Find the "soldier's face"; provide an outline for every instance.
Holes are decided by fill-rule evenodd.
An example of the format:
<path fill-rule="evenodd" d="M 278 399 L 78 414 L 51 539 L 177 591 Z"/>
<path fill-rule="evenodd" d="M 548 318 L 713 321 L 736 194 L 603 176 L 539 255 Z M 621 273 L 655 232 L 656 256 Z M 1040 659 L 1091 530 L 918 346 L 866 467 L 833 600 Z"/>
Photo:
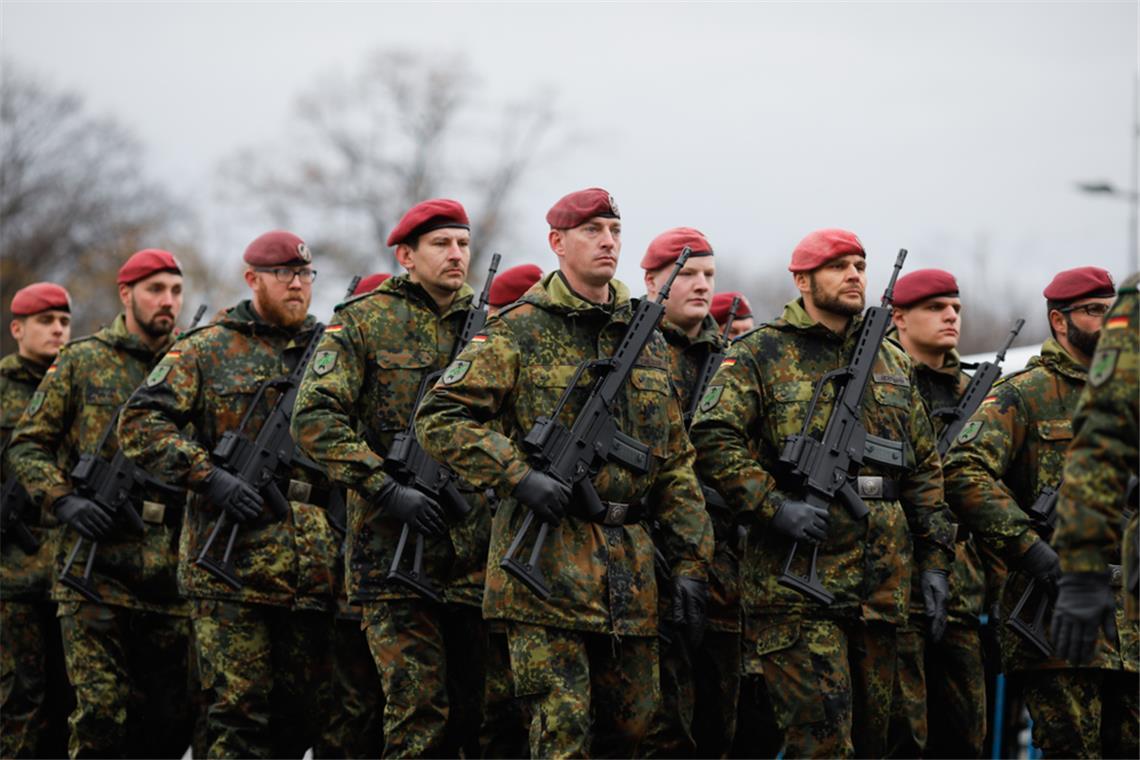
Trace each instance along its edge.
<path fill-rule="evenodd" d="M 714 287 L 715 269 L 715 260 L 713 256 L 700 256 L 689 260 L 676 277 L 671 288 L 666 303 L 666 318 L 679 327 L 686 329 L 699 325 L 709 312 Z M 651 272 L 646 272 L 645 279 L 648 297 L 655 299 L 674 268 L 670 265 Z"/>
<path fill-rule="evenodd" d="M 246 280 L 253 293 L 253 303 L 258 314 L 268 322 L 286 328 L 295 328 L 300 326 L 307 317 L 312 295 L 312 281 L 306 283 L 295 273 L 308 267 L 298 266 L 294 268 L 295 275 L 287 282 L 279 282 L 274 272 L 259 272 L 246 269 Z"/>
<path fill-rule="evenodd" d="M 549 236 L 550 247 L 560 259 L 560 267 L 590 286 L 598 287 L 607 284 L 615 275 L 621 248 L 621 223 L 619 219 L 595 217 L 577 227 L 563 230 L 551 230 Z"/>
<path fill-rule="evenodd" d="M 754 318 L 750 316 L 734 320 L 732 326 L 729 331 L 729 339 L 734 340 L 743 334 L 754 328 Z"/>
<path fill-rule="evenodd" d="M 856 254 L 850 254 L 831 261 L 816 269 L 806 273 L 797 273 L 795 280 L 798 288 L 803 296 L 821 310 L 844 316 L 854 316 L 860 314 L 865 307 L 866 266 L 864 257 Z"/>
<path fill-rule="evenodd" d="M 462 287 L 466 280 L 470 258 L 470 231 L 460 228 L 443 228 L 421 235 L 414 248 L 403 244 L 397 247 L 398 262 L 407 269 L 412 280 L 424 286 L 427 290 L 453 294 Z"/>
<path fill-rule="evenodd" d="M 168 272 L 161 272 L 128 286 L 120 286 L 120 295 L 125 307 L 130 311 L 135 325 L 149 338 L 159 338 L 171 334 L 181 310 L 183 299 L 183 279 L 181 275 Z"/>
<path fill-rule="evenodd" d="M 1114 298 L 1090 298 L 1077 301 L 1070 305 L 1070 310 L 1064 313 L 1055 311 L 1050 314 L 1052 324 L 1059 337 L 1063 337 L 1072 347 L 1083 353 L 1085 358 L 1091 358 L 1095 351 L 1104 319 L 1104 315 L 1096 316 L 1091 315 L 1083 308 L 1088 306 L 1094 309 L 1102 308 L 1106 311 L 1114 302 Z M 1056 320 L 1053 315 L 1064 316 L 1063 320 Z"/>
<path fill-rule="evenodd" d="M 19 355 L 41 364 L 48 364 L 57 356 L 61 347 L 70 339 L 71 325 L 71 316 L 69 312 L 60 310 L 49 310 L 13 320 L 10 326 L 11 334 L 17 342 Z"/>
<path fill-rule="evenodd" d="M 961 319 L 961 302 L 957 296 L 940 296 L 925 300 L 907 309 L 897 310 L 894 314 L 894 321 L 901 335 L 908 341 L 925 350 L 938 351 L 949 351 L 957 347 L 960 335 Z"/>

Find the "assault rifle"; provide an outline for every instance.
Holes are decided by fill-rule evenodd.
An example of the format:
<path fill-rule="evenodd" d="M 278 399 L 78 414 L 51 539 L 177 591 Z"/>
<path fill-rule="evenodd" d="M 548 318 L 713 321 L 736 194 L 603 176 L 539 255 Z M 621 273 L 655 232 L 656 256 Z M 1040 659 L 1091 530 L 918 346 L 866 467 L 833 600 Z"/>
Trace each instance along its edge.
<path fill-rule="evenodd" d="M 290 431 L 290 422 L 294 404 L 305 369 L 316 350 L 324 333 L 324 325 L 317 325 L 307 346 L 291 372 L 283 377 L 268 379 L 259 386 L 237 428 L 225 432 L 210 455 L 215 465 L 236 476 L 257 490 L 263 497 L 276 520 L 286 519 L 290 511 L 289 501 L 278 486 L 278 479 L 287 476 L 296 459 L 295 444 Z M 236 590 L 240 590 L 244 585 L 236 575 L 232 555 L 240 523 L 233 522 L 221 561 L 208 555 L 221 529 L 227 524 L 227 513 L 222 511 L 195 560 L 196 564 Z M 246 433 L 252 416 L 269 389 L 277 389 L 278 396 L 256 436 L 251 440 Z"/>
<path fill-rule="evenodd" d="M 340 487 L 334 487 L 330 490 L 329 502 L 326 507 L 326 515 L 328 523 L 341 538 L 345 537 L 347 532 L 347 507 L 344 489 Z M 350 299 L 362 279 L 362 275 L 355 275 L 350 281 L 342 302 Z M 315 469 L 321 469 L 314 462 Z"/>
<path fill-rule="evenodd" d="M 615 461 L 640 475 L 649 472 L 650 450 L 646 445 L 618 430 L 612 412 L 613 405 L 632 372 L 635 362 L 652 337 L 664 313 L 664 304 L 675 278 L 688 260 L 691 250 L 686 245 L 655 300 L 644 299 L 638 303 L 627 330 L 614 354 L 606 359 L 585 361 L 579 366 L 550 416 L 538 418 L 524 439 L 523 446 L 532 468 L 572 486 L 574 503 L 584 512 L 584 519 L 598 520 L 608 512 L 590 479 L 604 464 Z M 518 554 L 534 520 L 534 512 L 528 511 L 499 565 L 542 599 L 549 598 L 551 591 L 538 565 L 550 525 L 544 522 L 539 526 L 528 559 L 520 561 Z M 596 380 L 572 426 L 568 428 L 558 420 L 582 374 L 589 369 L 596 372 Z"/>
<path fill-rule="evenodd" d="M 738 296 L 733 299 L 721 338 L 721 350 L 709 352 L 698 375 L 691 392 L 689 405 L 684 414 L 684 421 L 686 429 L 690 428 L 702 397 L 725 356 L 724 348 L 729 344 L 729 335 L 741 300 Z"/>
<path fill-rule="evenodd" d="M 397 482 L 404 486 L 413 487 L 440 503 L 451 517 L 458 519 L 467 515 L 471 508 L 456 486 L 457 476 L 448 466 L 439 464 L 424 451 L 417 438 L 415 428 L 415 414 L 424 396 L 445 370 L 439 370 L 428 374 L 421 382 L 406 429 L 395 436 L 383 464 L 384 471 Z M 386 579 L 398 583 L 426 598 L 441 603 L 443 598 L 436 586 L 423 571 L 424 536 L 416 532 L 411 569 L 402 568 L 403 558 L 411 531 L 410 526 L 404 523 Z M 500 262 L 500 254 L 494 253 L 482 291 L 468 312 L 449 359 L 449 365 L 468 343 L 485 325 L 487 314 L 487 303 L 492 282 Z"/>
<path fill-rule="evenodd" d="M 1053 647 L 1048 640 L 1045 619 L 1051 608 L 1056 589 L 1033 578 L 1029 582 L 1005 624 L 1046 657 L 1053 656 Z M 1042 540 L 1050 541 L 1056 522 L 1056 506 L 1061 483 L 1054 487 L 1044 487 L 1027 511 L 1031 524 Z M 1022 614 L 1027 608 L 1032 609 L 1032 615 L 1028 617 Z"/>
<path fill-rule="evenodd" d="M 947 420 L 946 425 L 937 443 L 937 449 L 940 457 L 944 457 L 966 423 L 981 404 L 984 398 L 1001 373 L 1001 363 L 1005 360 L 1005 355 L 1025 323 L 1025 319 L 1018 319 L 1010 332 L 1008 340 L 997 354 L 994 362 L 983 362 L 979 364 L 957 405 L 937 408 L 931 412 L 931 417 Z"/>
<path fill-rule="evenodd" d="M 153 488 L 174 497 L 181 491 L 157 479 L 127 458 L 120 447 L 109 460 L 100 456 L 126 403 L 117 408 L 92 451 L 82 455 L 70 474 L 70 480 L 77 494 L 96 503 L 109 517 L 125 522 L 133 534 L 142 535 L 145 531 L 145 524 L 132 503 L 143 488 Z M 91 542 L 81 576 L 70 573 L 85 539 L 78 535 L 61 569 L 60 582 L 96 604 L 104 600 L 90 579 L 99 542 Z M 196 327 L 208 308 L 204 303 L 196 311 L 189 329 Z"/>
<path fill-rule="evenodd" d="M 21 518 L 33 505 L 29 495 L 13 473 L 0 489 L 0 536 L 10 537 L 25 554 L 30 556 L 36 554 L 40 547 L 39 541 Z M 5 455 L 9 441 L 5 441 L 4 447 L 0 451 L 0 462 Z"/>
<path fill-rule="evenodd" d="M 850 363 L 845 367 L 826 373 L 818 382 L 808 408 L 801 433 L 788 436 L 779 460 L 787 466 L 806 503 L 828 510 L 831 501 L 838 496 L 853 518 L 861 521 L 870 511 L 851 484 L 866 459 L 896 466 L 903 465 L 902 444 L 868 435 L 862 421 L 862 406 L 881 344 L 891 324 L 891 302 L 894 286 L 907 254 L 903 248 L 898 255 L 880 306 L 868 308 Z M 777 583 L 828 606 L 834 601 L 833 595 L 823 588 L 817 573 L 818 545 L 814 541 L 807 575 L 793 574 L 791 567 L 796 557 L 799 542 L 793 543 Z M 809 430 L 821 393 L 828 382 L 836 384 L 835 404 L 821 439 L 810 437 Z"/>

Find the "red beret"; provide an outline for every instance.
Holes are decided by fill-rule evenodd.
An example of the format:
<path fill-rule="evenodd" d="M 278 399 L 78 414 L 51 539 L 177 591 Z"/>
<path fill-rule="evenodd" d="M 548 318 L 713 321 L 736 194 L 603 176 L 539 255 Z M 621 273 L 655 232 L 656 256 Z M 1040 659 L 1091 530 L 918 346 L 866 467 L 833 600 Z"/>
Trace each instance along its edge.
<path fill-rule="evenodd" d="M 497 308 L 512 303 L 517 300 L 533 285 L 541 279 L 543 275 L 542 271 L 538 266 L 531 264 L 523 264 L 508 269 L 496 276 L 492 283 L 488 298 L 489 305 Z"/>
<path fill-rule="evenodd" d="M 117 283 L 129 285 L 148 277 L 158 272 L 168 271 L 181 274 L 181 265 L 173 254 L 167 251 L 159 249 L 144 249 L 135 253 L 123 264 L 118 273 Z"/>
<path fill-rule="evenodd" d="M 299 264 L 310 264 L 312 260 L 311 251 L 301 238 L 291 232 L 280 230 L 276 230 L 262 234 L 251 242 L 244 252 L 243 259 L 248 265 L 264 267 Z"/>
<path fill-rule="evenodd" d="M 568 194 L 555 203 L 547 213 L 546 220 L 552 229 L 570 229 L 578 226 L 595 217 L 621 218 L 616 202 L 609 192 L 601 188 L 590 188 Z"/>
<path fill-rule="evenodd" d="M 1107 270 L 1092 266 L 1086 266 L 1063 271 L 1057 274 L 1043 292 L 1044 297 L 1051 301 L 1071 301 L 1083 298 L 1102 297 L 1112 297 L 1116 295 L 1113 279 Z"/>
<path fill-rule="evenodd" d="M 834 259 L 850 254 L 857 254 L 865 257 L 865 251 L 861 242 L 854 233 L 839 229 L 821 229 L 811 233 L 800 241 L 793 252 L 791 263 L 788 268 L 792 273 L 811 271 Z"/>
<path fill-rule="evenodd" d="M 715 294 L 711 300 L 710 313 L 719 325 L 723 326 L 727 319 L 734 298 L 740 298 L 735 319 L 749 318 L 753 316 L 748 300 L 742 293 L 734 291 Z"/>
<path fill-rule="evenodd" d="M 901 277 L 897 280 L 893 293 L 892 304 L 898 307 L 905 307 L 910 306 L 928 298 L 941 295 L 958 295 L 959 288 L 954 276 L 945 270 L 931 268 L 916 270 Z"/>
<path fill-rule="evenodd" d="M 11 309 L 13 316 L 28 316 L 49 310 L 60 310 L 70 312 L 70 300 L 68 292 L 62 287 L 53 283 L 45 282 L 37 282 L 18 290 L 11 301 Z"/>
<path fill-rule="evenodd" d="M 409 209 L 387 238 L 387 246 L 395 246 L 433 230 L 450 227 L 470 229 L 469 220 L 464 208 L 458 201 L 447 199 L 432 199 L 418 204 Z"/>
<path fill-rule="evenodd" d="M 370 292 L 376 289 L 381 284 L 392 276 L 390 273 L 374 273 L 361 279 L 355 288 L 352 295 L 355 296 Z"/>
<path fill-rule="evenodd" d="M 704 235 L 697 229 L 686 227 L 676 227 L 661 233 L 651 241 L 641 261 L 641 268 L 647 271 L 654 271 L 660 268 L 674 263 L 679 257 L 684 247 L 688 246 L 691 250 L 691 257 L 713 255 L 712 246 Z"/>

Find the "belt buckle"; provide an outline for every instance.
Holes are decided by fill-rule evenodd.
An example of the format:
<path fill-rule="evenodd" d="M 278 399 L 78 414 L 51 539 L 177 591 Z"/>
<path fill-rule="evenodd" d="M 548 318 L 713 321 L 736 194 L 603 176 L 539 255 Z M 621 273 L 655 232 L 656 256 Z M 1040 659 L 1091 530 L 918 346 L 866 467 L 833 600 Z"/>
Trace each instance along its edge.
<path fill-rule="evenodd" d="M 286 500 L 308 503 L 312 492 L 312 484 L 290 478 Z"/>
<path fill-rule="evenodd" d="M 629 505 L 625 503 L 613 502 L 607 502 L 607 512 L 604 520 L 604 524 L 610 526 L 619 526 L 624 525 L 624 521 L 628 511 Z"/>
<path fill-rule="evenodd" d="M 859 496 L 865 498 L 881 498 L 883 494 L 883 476 L 857 476 L 857 488 Z"/>
<path fill-rule="evenodd" d="M 144 522 L 159 525 L 164 523 L 166 505 L 162 503 L 150 501 L 143 501 L 142 506 L 143 507 L 141 517 Z"/>

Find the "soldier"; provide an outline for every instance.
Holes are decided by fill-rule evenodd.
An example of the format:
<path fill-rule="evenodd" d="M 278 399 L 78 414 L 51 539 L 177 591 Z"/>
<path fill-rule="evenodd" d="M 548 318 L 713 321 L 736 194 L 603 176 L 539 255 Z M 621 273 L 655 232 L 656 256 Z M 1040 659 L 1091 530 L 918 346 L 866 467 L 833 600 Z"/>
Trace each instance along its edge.
<path fill-rule="evenodd" d="M 530 466 L 520 446 L 539 416 L 551 414 L 581 362 L 609 358 L 625 333 L 634 310 L 626 286 L 613 278 L 621 249 L 621 222 L 612 196 L 598 187 L 567 194 L 548 211 L 549 243 L 559 260 L 559 270 L 547 275 L 514 305 L 501 311 L 455 360 L 422 405 L 416 420 L 424 447 L 478 487 L 494 487 L 502 500 L 494 518 L 483 610 L 488 619 L 506 621 L 515 690 L 531 707 L 530 750 L 533 758 L 600 754 L 631 755 L 646 731 L 658 696 L 657 596 L 651 540 L 644 522 L 656 518 L 673 557 L 674 600 L 693 636 L 703 627 L 704 584 L 712 554 L 712 532 L 691 467 L 694 454 L 684 432 L 680 407 L 670 388 L 670 357 L 663 339 L 655 335 L 640 356 L 612 411 L 620 431 L 646 444 L 653 452 L 644 476 L 618 463 L 604 465 L 592 480 L 607 508 L 598 522 L 586 521 L 585 506 L 571 497 L 571 487 Z M 505 573 L 499 562 L 528 510 L 550 527 L 541 564 L 553 593 L 545 600 Z M 572 391 L 560 419 L 569 426 L 587 394 Z"/>
<path fill-rule="evenodd" d="M 39 282 L 18 290 L 11 303 L 11 333 L 18 350 L 0 360 L 0 463 L 5 501 L 4 536 L 0 566 L 0 694 L 0 757 L 61 756 L 67 752 L 66 720 L 74 701 L 63 664 L 63 652 L 55 603 L 49 599 L 57 533 L 54 517 L 45 514 L 24 494 L 6 457 L 12 431 L 48 368 L 70 336 L 71 304 L 67 290 L 53 283 Z M 17 537 L 20 524 L 33 538 L 26 543 Z M 26 501 L 24 511 L 14 512 L 21 501 Z"/>
<path fill-rule="evenodd" d="M 755 325 L 753 314 L 747 299 L 743 294 L 737 291 L 730 291 L 716 294 L 713 296 L 710 308 L 710 313 L 720 328 L 724 328 L 733 300 L 739 298 L 736 314 L 728 335 L 730 341 L 735 340 L 745 333 L 753 329 Z"/>
<path fill-rule="evenodd" d="M 508 269 L 499 274 L 493 282 L 488 298 L 489 309 L 488 314 L 492 316 L 502 309 L 520 298 L 527 290 L 541 279 L 543 275 L 541 268 L 533 264 L 522 264 Z"/>
<path fill-rule="evenodd" d="M 319 325 L 308 312 L 315 272 L 309 247 L 292 232 L 274 231 L 257 237 L 244 251 L 244 278 L 253 296 L 222 312 L 213 322 L 190 333 L 156 366 L 122 413 L 118 431 L 126 454 L 164 480 L 191 490 L 179 554 L 180 589 L 190 601 L 197 654 L 209 703 L 207 726 L 210 757 L 298 756 L 313 744 L 323 724 L 330 670 L 328 655 L 337 540 L 324 513 L 333 495 L 320 473 L 295 461 L 289 473 L 273 473 L 275 486 L 289 499 L 285 516 L 275 516 L 262 501 L 264 492 L 221 466 L 211 457 L 225 433 L 233 433 L 253 442 L 282 390 L 265 384 L 293 371 Z M 224 515 L 226 522 L 206 559 L 220 558 L 233 525 L 235 529 L 230 584 L 206 570 L 210 563 L 198 561 L 212 528 Z"/>
<path fill-rule="evenodd" d="M 661 654 L 661 700 L 649 732 L 639 751 L 647 756 L 720 757 L 730 749 L 734 732 L 740 673 L 740 624 L 735 543 L 736 530 L 729 515 L 709 502 L 720 497 L 706 493 L 706 503 L 714 529 L 715 547 L 709 585 L 708 628 L 699 647 L 692 651 L 678 635 Z M 685 246 L 690 247 L 690 257 L 673 282 L 660 328 L 670 349 L 672 383 L 684 410 L 689 410 L 706 357 L 722 349 L 718 327 L 709 312 L 715 277 L 715 259 L 712 246 L 699 230 L 680 226 L 663 232 L 651 241 L 641 262 L 648 298 L 656 298 Z M 671 614 L 671 599 L 662 594 L 663 616 Z"/>
<path fill-rule="evenodd" d="M 183 493 L 147 486 L 131 494 L 131 506 L 143 520 L 141 536 L 121 515 L 107 514 L 100 505 L 75 491 L 70 474 L 82 454 L 111 460 L 119 447 L 112 428 L 115 414 L 171 344 L 183 297 L 181 268 L 174 255 L 164 250 L 146 249 L 133 254 L 118 271 L 118 291 L 124 309 L 110 326 L 68 344 L 45 374 L 13 436 L 8 459 L 34 502 L 49 506 L 52 514 L 69 527 L 59 538 L 55 561 L 62 567 L 79 538 L 86 542 L 85 553 L 77 558 L 68 576 L 81 576 L 89 552 L 95 552 L 87 595 L 56 579 L 51 596 L 58 604 L 67 669 L 78 702 L 70 720 L 70 755 L 180 757 L 189 744 L 193 719 L 188 692 L 189 621 L 186 602 L 179 598 L 175 574 Z"/>
<path fill-rule="evenodd" d="M 896 628 L 906 622 L 909 596 L 944 587 L 953 549 L 943 505 L 940 465 L 932 429 L 915 382 L 912 364 L 899 347 L 883 343 L 861 412 L 868 434 L 905 445 L 905 463 L 880 455 L 866 456 L 856 487 L 871 511 L 864 521 L 855 521 L 839 502 L 824 510 L 800 500 L 779 460 L 785 439 L 804 430 L 820 435 L 830 415 L 835 393 L 825 385 L 806 429 L 804 424 L 818 377 L 848 365 L 861 330 L 866 284 L 864 247 L 853 233 L 829 228 L 808 234 L 795 248 L 790 266 L 800 297 L 786 306 L 781 318 L 748 333 L 734 343 L 701 402 L 691 435 L 698 451 L 697 474 L 724 496 L 739 522 L 752 527 L 741 564 L 741 589 L 744 611 L 744 674 L 752 679 L 762 673 L 789 756 L 881 755 L 885 752 L 896 651 Z M 818 577 L 835 602 L 826 608 L 777 583 L 792 541 L 818 542 Z M 923 590 L 911 589 L 911 563 L 920 567 Z"/>
<path fill-rule="evenodd" d="M 353 290 L 352 296 L 355 297 L 372 291 L 385 281 L 391 277 L 390 273 L 374 273 L 364 277 L 360 281 Z"/>
<path fill-rule="evenodd" d="M 1001 596 L 1002 619 L 1008 620 L 1031 579 L 1048 587 L 1060 573 L 1057 556 L 1032 525 L 1027 512 L 1047 490 L 1056 488 L 1061 480 L 1065 451 L 1073 437 L 1072 416 L 1086 381 L 1105 313 L 1113 302 L 1114 290 L 1109 272 L 1089 265 L 1057 273 L 1044 292 L 1052 337 L 1043 344 L 1041 356 L 1032 358 L 1025 369 L 1000 379 L 959 435 L 945 462 L 947 498 L 956 515 L 986 544 L 1008 561 L 1011 572 Z M 1117 640 L 1098 639 L 1102 649 L 1087 669 L 1070 669 L 1063 659 L 1045 656 L 1005 625 L 1000 632 L 1004 670 L 1012 686 L 1020 687 L 1036 729 L 1032 739 L 1049 757 L 1087 757 L 1123 754 L 1135 757 L 1137 745 L 1134 717 L 1129 731 L 1120 732 L 1122 722 L 1107 709 L 1108 685 L 1124 671 L 1135 673 L 1138 664 L 1134 637 L 1122 651 Z M 1032 617 L 1033 610 L 1025 610 L 1020 618 Z"/>
<path fill-rule="evenodd" d="M 950 579 L 950 594 L 943 636 L 927 639 L 931 621 L 926 617 L 925 600 L 912 593 L 910 620 L 899 629 L 899 661 L 892 705 L 891 755 L 905 757 L 935 754 L 946 757 L 979 757 L 986 734 L 986 696 L 979 623 L 985 600 L 985 571 L 976 541 L 964 530 L 955 545 L 956 555 Z M 897 281 L 893 299 L 894 339 L 914 361 L 917 385 L 928 411 L 955 407 L 971 378 L 963 371 L 957 348 L 961 322 L 961 303 L 957 281 L 951 273 L 936 268 L 910 272 Z M 935 415 L 932 419 L 936 436 L 941 434 L 947 418 Z M 920 582 L 916 566 L 911 588 L 917 588 Z"/>
<path fill-rule="evenodd" d="M 419 203 L 407 212 L 387 239 L 407 274 L 388 279 L 376 290 L 340 307 L 302 384 L 292 424 L 297 441 L 310 456 L 327 466 L 332 479 L 355 492 L 349 506 L 347 561 L 349 601 L 364 604 L 364 626 L 387 701 L 384 710 L 384 756 L 456 755 L 462 746 L 470 757 L 478 754 L 477 739 L 482 710 L 484 630 L 480 610 L 490 517 L 481 496 L 465 486 L 461 490 L 472 510 L 446 528 L 441 505 L 427 495 L 384 474 L 384 458 L 397 434 L 406 431 L 423 377 L 446 366 L 474 295 L 465 282 L 470 254 L 469 221 L 463 207 L 454 200 L 436 199 Z M 440 591 L 442 604 L 386 580 L 404 524 L 424 535 L 423 572 Z M 414 555 L 410 540 L 405 558 L 409 563 Z"/>

